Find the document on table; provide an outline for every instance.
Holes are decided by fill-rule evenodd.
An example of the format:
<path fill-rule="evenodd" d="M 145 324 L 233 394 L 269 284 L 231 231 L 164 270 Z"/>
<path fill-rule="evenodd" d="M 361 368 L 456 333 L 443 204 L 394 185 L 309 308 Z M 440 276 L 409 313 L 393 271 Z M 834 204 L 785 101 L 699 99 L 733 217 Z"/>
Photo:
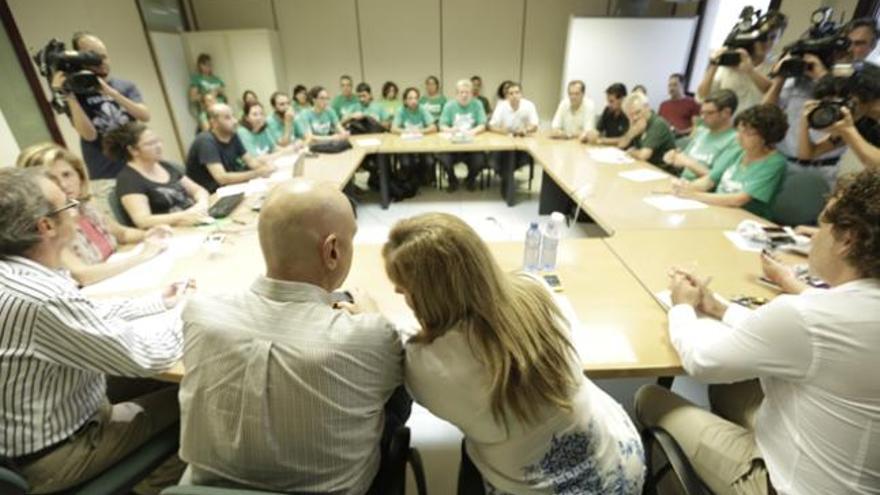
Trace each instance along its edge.
<path fill-rule="evenodd" d="M 588 155 L 593 159 L 599 162 L 609 164 L 628 164 L 636 161 L 622 150 L 614 147 L 600 147 L 598 148 L 592 148 L 588 149 Z"/>
<path fill-rule="evenodd" d="M 633 363 L 637 361 L 637 357 L 624 334 L 616 332 L 586 327 L 579 320 L 568 298 L 560 294 L 554 294 L 554 298 L 561 311 L 570 324 L 572 342 L 579 355 L 582 362 L 599 364 L 612 362 L 617 363 Z"/>
<path fill-rule="evenodd" d="M 180 258 L 194 255 L 205 241 L 205 234 L 192 234 L 168 238 L 169 244 L 167 249 L 153 258 L 114 276 L 83 288 L 82 293 L 91 296 L 111 296 L 117 293 L 126 292 L 144 288 L 158 288 L 165 282 L 176 260 Z M 138 254 L 143 248 L 142 244 L 128 251 L 114 253 L 107 261 L 113 261 L 122 260 Z"/>
<path fill-rule="evenodd" d="M 376 147 L 381 145 L 381 140 L 378 138 L 363 138 L 359 139 L 355 139 L 354 142 L 358 147 Z"/>
<path fill-rule="evenodd" d="M 644 198 L 643 201 L 656 208 L 662 211 L 681 211 L 703 209 L 709 207 L 706 204 L 695 200 L 680 198 L 673 195 L 655 195 Z"/>
<path fill-rule="evenodd" d="M 661 180 L 671 178 L 668 174 L 657 170 L 647 169 L 638 169 L 634 170 L 621 172 L 618 175 L 628 180 L 636 182 L 647 182 Z"/>
<path fill-rule="evenodd" d="M 740 250 L 751 252 L 760 252 L 767 246 L 766 242 L 747 238 L 735 231 L 724 231 L 723 234 L 729 240 Z"/>

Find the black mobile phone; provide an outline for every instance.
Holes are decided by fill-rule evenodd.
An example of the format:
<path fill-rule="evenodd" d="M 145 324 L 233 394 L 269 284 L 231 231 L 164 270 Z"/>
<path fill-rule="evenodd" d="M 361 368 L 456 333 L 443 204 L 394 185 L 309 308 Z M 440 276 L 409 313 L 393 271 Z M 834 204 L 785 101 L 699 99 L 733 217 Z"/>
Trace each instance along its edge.
<path fill-rule="evenodd" d="M 542 276 L 544 280 L 554 291 L 558 292 L 562 291 L 562 285 L 558 275 L 550 273 L 544 274 Z"/>

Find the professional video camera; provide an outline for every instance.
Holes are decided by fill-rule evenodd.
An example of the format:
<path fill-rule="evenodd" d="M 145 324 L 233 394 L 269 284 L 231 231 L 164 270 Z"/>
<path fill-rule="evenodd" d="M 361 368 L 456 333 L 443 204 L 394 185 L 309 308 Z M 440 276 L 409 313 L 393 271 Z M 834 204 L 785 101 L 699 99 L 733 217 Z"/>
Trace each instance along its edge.
<path fill-rule="evenodd" d="M 807 119 L 811 129 L 824 129 L 843 119 L 843 107 L 848 108 L 852 113 L 855 109 L 856 103 L 856 95 L 867 97 L 859 94 L 866 91 L 872 85 L 868 83 L 868 78 L 874 81 L 873 87 L 877 87 L 880 76 L 880 69 L 874 66 L 860 62 L 834 65 L 831 70 L 831 74 L 822 79 L 817 84 L 813 96 L 820 100 L 819 105 L 808 114 Z"/>
<path fill-rule="evenodd" d="M 737 49 L 744 49 L 752 55 L 755 43 L 768 40 L 771 34 L 785 28 L 786 19 L 783 14 L 773 11 L 762 15 L 760 10 L 755 10 L 752 6 L 747 6 L 741 11 L 739 20 L 724 42 L 725 51 L 721 53 L 715 61 L 718 66 L 738 66 L 741 61 L 741 54 Z"/>
<path fill-rule="evenodd" d="M 830 68 L 840 56 L 844 54 L 849 46 L 850 42 L 845 32 L 845 27 L 836 23 L 832 20 L 833 10 L 829 7 L 821 7 L 813 12 L 811 20 L 812 24 L 808 31 L 797 41 L 785 48 L 784 52 L 791 56 L 781 63 L 776 74 L 784 78 L 797 77 L 802 75 L 809 69 L 811 64 L 805 61 L 803 55 L 811 54 L 819 58 L 826 67 Z"/>
<path fill-rule="evenodd" d="M 53 38 L 45 47 L 37 52 L 33 57 L 39 71 L 47 80 L 51 89 L 54 74 L 59 71 L 67 75 L 61 91 L 53 90 L 52 107 L 59 113 L 67 112 L 67 106 L 63 98 L 63 93 L 70 92 L 77 94 L 88 94 L 98 92 L 100 88 L 100 83 L 96 74 L 85 68 L 97 66 L 102 63 L 102 59 L 99 55 L 89 51 L 79 52 L 81 51 L 65 50 L 65 43 Z"/>

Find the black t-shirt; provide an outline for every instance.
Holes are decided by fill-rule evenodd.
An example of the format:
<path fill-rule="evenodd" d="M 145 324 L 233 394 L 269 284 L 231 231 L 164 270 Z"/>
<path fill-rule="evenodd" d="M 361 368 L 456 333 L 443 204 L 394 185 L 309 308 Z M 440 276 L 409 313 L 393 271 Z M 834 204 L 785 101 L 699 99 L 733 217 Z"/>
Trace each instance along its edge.
<path fill-rule="evenodd" d="M 856 122 L 856 128 L 861 136 L 869 143 L 876 147 L 880 147 L 880 123 L 877 121 L 869 117 L 863 117 Z"/>
<path fill-rule="evenodd" d="M 622 112 L 616 114 L 607 107 L 606 106 L 596 125 L 596 129 L 606 137 L 613 138 L 622 136 L 628 131 L 629 125 L 629 121 L 625 114 Z"/>
<path fill-rule="evenodd" d="M 226 171 L 235 172 L 247 170 L 247 167 L 242 158 L 247 152 L 238 135 L 234 134 L 228 143 L 220 142 L 210 130 L 201 133 L 194 139 L 188 154 L 186 164 L 186 175 L 206 189 L 209 193 L 213 193 L 219 186 L 207 168 L 207 164 L 221 163 Z"/>
<path fill-rule="evenodd" d="M 177 168 L 165 162 L 160 162 L 161 166 L 168 172 L 170 177 L 167 183 L 160 183 L 152 181 L 130 166 L 126 166 L 117 176 L 116 188 L 117 196 L 121 198 L 129 194 L 142 194 L 148 197 L 151 214 L 162 214 L 171 213 L 187 209 L 193 205 L 194 201 L 188 194 L 181 182 L 183 175 Z"/>
<path fill-rule="evenodd" d="M 128 112 L 111 97 L 102 93 L 77 94 L 76 97 L 84 112 L 97 132 L 97 138 L 92 141 L 87 141 L 81 138 L 81 146 L 83 157 L 88 169 L 90 178 L 95 179 L 113 179 L 125 166 L 125 160 L 115 160 L 103 154 L 102 147 L 102 139 L 105 134 L 122 125 L 135 120 Z M 124 96 L 133 101 L 138 103 L 142 102 L 142 97 L 137 87 L 131 82 L 114 78 L 109 78 L 105 81 Z"/>

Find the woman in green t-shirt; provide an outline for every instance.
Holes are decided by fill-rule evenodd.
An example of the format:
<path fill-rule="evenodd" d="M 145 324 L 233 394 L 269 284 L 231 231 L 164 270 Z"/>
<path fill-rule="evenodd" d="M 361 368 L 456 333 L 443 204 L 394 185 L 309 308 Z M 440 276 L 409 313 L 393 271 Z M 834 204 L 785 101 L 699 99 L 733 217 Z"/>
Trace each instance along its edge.
<path fill-rule="evenodd" d="M 293 102 L 292 102 L 295 113 L 298 114 L 313 106 L 308 94 L 308 89 L 304 85 L 298 84 L 293 88 Z"/>
<path fill-rule="evenodd" d="M 382 98 L 378 103 L 382 106 L 385 111 L 386 115 L 392 116 L 396 115 L 398 111 L 402 106 L 401 100 L 399 98 L 399 89 L 395 82 L 387 81 L 382 88 Z"/>
<path fill-rule="evenodd" d="M 250 155 L 257 157 L 272 154 L 276 149 L 277 136 L 274 135 L 267 124 L 263 107 L 259 102 L 248 104 L 245 108 L 244 114 L 240 120 L 239 125 L 236 131 L 245 148 Z"/>
<path fill-rule="evenodd" d="M 201 96 L 210 93 L 216 97 L 217 101 L 226 103 L 227 101 L 225 94 L 225 84 L 222 79 L 213 74 L 212 61 L 209 54 L 203 53 L 197 57 L 197 72 L 191 75 L 189 94 L 189 98 L 192 105 L 199 105 Z"/>
<path fill-rule="evenodd" d="M 446 97 L 440 93 L 440 87 L 438 78 L 434 76 L 428 76 L 425 82 L 426 94 L 420 98 L 419 103 L 430 112 L 435 122 L 438 120 L 447 101 Z"/>
<path fill-rule="evenodd" d="M 437 131 L 435 120 L 427 109 L 419 105 L 420 95 L 418 88 L 410 87 L 403 92 L 403 105 L 394 116 L 391 132 L 398 135 L 415 136 L 433 133 Z M 399 154 L 399 160 L 401 172 L 400 180 L 416 187 L 430 182 L 433 177 L 432 168 L 433 161 L 429 154 L 419 153 L 415 154 Z"/>
<path fill-rule="evenodd" d="M 738 114 L 734 122 L 737 132 L 737 145 L 730 146 L 717 158 L 718 162 L 708 175 L 691 182 L 678 179 L 673 179 L 673 190 L 676 195 L 697 200 L 711 205 L 742 208 L 765 218 L 769 218 L 772 204 L 784 179 L 786 168 L 786 160 L 774 147 L 785 137 L 788 127 L 786 115 L 777 105 L 762 104 L 747 109 Z"/>
<path fill-rule="evenodd" d="M 309 97 L 313 104 L 312 108 L 304 111 L 298 118 L 300 129 L 306 143 L 311 143 L 315 141 L 324 141 L 348 138 L 348 132 L 343 128 L 335 111 L 329 104 L 330 99 L 327 90 L 319 85 L 309 90 Z"/>

